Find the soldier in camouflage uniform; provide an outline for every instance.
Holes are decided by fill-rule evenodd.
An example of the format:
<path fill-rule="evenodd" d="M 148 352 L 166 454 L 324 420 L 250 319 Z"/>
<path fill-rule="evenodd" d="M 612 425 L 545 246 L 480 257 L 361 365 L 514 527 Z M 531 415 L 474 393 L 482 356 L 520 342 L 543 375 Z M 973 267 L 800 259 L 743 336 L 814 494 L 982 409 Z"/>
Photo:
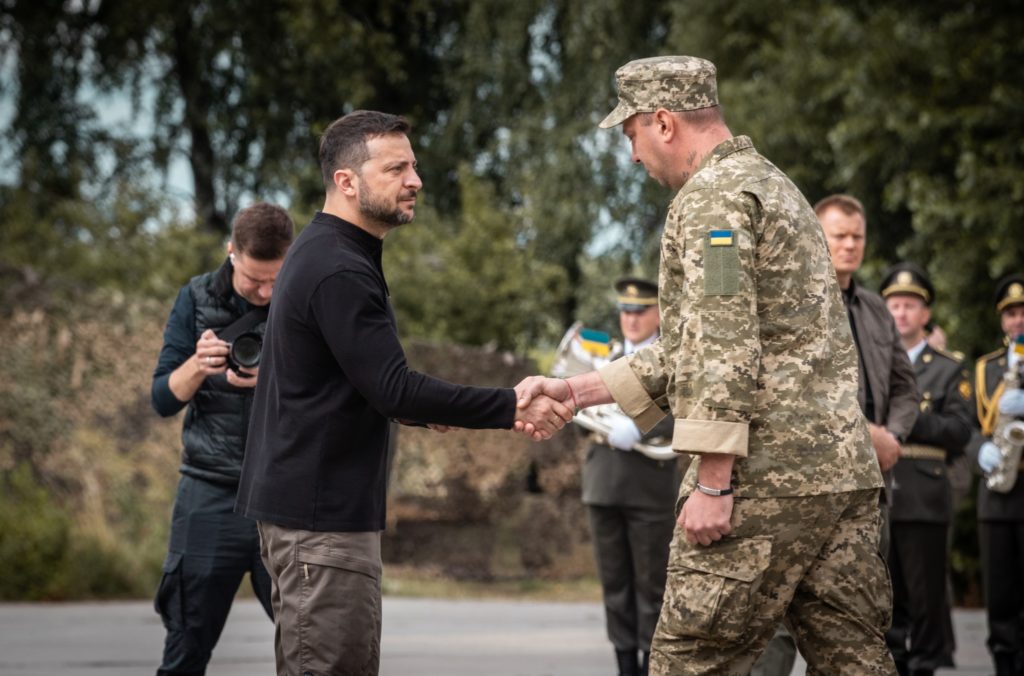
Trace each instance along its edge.
<path fill-rule="evenodd" d="M 953 354 L 929 346 L 925 333 L 935 289 L 921 268 L 907 262 L 893 266 L 882 281 L 881 292 L 915 371 L 920 397 L 920 412 L 892 471 L 891 535 L 888 561 L 894 589 L 893 626 L 886 635 L 900 674 L 930 676 L 939 667 L 946 666 L 953 651 L 952 634 L 946 635 L 951 616 L 947 585 L 949 539 L 953 516 L 953 494 L 946 467 L 962 454 L 971 434 L 970 386 L 963 362 Z"/>
<path fill-rule="evenodd" d="M 678 191 L 670 206 L 662 239 L 659 293 L 663 331 L 660 341 L 594 372 L 562 381 L 538 380 L 520 389 L 560 398 L 578 407 L 614 400 L 645 431 L 670 412 L 676 417 L 672 448 L 696 455 L 681 486 L 678 522 L 670 549 L 666 594 L 652 647 L 652 674 L 747 674 L 781 620 L 786 618 L 811 669 L 817 673 L 896 674 L 883 636 L 890 623 L 892 589 L 879 550 L 881 476 L 857 397 L 857 356 L 824 236 L 811 207 L 795 185 L 754 149 L 749 137 L 732 137 L 718 108 L 715 66 L 700 58 L 678 56 L 636 60 L 617 70 L 619 105 L 601 124 L 604 129 L 620 125 L 632 145 L 632 156 L 658 181 Z"/>

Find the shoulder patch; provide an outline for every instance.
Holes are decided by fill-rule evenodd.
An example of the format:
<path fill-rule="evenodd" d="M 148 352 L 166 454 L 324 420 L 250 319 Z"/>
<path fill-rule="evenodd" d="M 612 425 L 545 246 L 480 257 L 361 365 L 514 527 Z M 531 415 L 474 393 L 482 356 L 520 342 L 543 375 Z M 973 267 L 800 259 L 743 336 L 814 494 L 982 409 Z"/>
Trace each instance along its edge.
<path fill-rule="evenodd" d="M 965 400 L 969 400 L 972 393 L 972 389 L 969 382 L 966 378 L 961 380 L 958 387 L 958 391 L 961 396 Z"/>

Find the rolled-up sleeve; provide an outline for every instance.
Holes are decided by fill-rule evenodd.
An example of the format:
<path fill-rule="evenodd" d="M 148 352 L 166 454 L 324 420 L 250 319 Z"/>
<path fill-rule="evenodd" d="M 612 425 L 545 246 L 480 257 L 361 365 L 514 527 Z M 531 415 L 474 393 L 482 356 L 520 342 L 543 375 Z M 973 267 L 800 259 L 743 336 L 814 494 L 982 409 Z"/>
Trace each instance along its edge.
<path fill-rule="evenodd" d="M 688 312 L 683 316 L 681 348 L 677 357 L 673 409 L 677 413 L 672 448 L 689 453 L 722 453 L 744 457 L 748 454 L 749 424 L 753 415 L 761 358 L 754 225 L 760 207 L 755 198 L 747 193 L 728 195 L 709 190 L 694 195 L 685 209 L 680 210 L 686 243 L 683 266 L 686 272 L 685 298 Z"/>

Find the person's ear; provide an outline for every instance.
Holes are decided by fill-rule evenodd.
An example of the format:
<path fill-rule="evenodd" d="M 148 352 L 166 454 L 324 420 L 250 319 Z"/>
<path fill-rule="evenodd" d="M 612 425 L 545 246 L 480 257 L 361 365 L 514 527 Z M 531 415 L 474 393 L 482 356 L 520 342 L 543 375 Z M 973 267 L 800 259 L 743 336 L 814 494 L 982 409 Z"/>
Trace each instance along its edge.
<path fill-rule="evenodd" d="M 353 197 L 357 194 L 358 186 L 358 174 L 354 171 L 350 169 L 339 169 L 334 172 L 333 177 L 335 188 L 344 195 Z"/>
<path fill-rule="evenodd" d="M 679 131 L 679 120 L 669 111 L 663 108 L 659 108 L 654 114 L 654 122 L 658 134 L 662 141 L 670 143 Z"/>

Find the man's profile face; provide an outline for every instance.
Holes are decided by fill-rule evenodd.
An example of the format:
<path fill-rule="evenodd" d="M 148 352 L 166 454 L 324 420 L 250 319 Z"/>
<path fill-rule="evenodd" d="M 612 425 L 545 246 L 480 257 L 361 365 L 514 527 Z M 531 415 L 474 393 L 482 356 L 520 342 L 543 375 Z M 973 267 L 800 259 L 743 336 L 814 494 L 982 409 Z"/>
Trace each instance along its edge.
<path fill-rule="evenodd" d="M 652 306 L 640 311 L 632 311 L 620 310 L 620 327 L 623 335 L 630 343 L 637 344 L 653 336 L 660 326 L 660 314 L 657 306 Z"/>
<path fill-rule="evenodd" d="M 1016 304 L 1005 308 L 1001 313 L 1001 325 L 1005 335 L 1006 335 L 1012 340 L 1024 333 L 1024 304 Z"/>
<path fill-rule="evenodd" d="M 236 293 L 254 306 L 265 306 L 270 302 L 275 281 L 283 263 L 283 259 L 268 261 L 253 258 L 240 251 L 233 251 L 229 242 L 229 251 L 233 265 L 232 284 Z"/>
<path fill-rule="evenodd" d="M 919 296 L 907 294 L 893 294 L 886 298 L 886 304 L 893 318 L 899 334 L 904 340 L 919 340 L 924 338 L 926 325 L 930 319 L 930 310 L 926 303 Z"/>
<path fill-rule="evenodd" d="M 373 138 L 367 141 L 369 157 L 359 170 L 358 197 L 360 213 L 367 219 L 392 227 L 407 224 L 413 220 L 417 194 L 423 185 L 416 171 L 416 160 L 409 139 L 403 134 L 390 134 Z"/>
<path fill-rule="evenodd" d="M 827 207 L 818 217 L 824 231 L 835 270 L 839 275 L 852 275 L 862 264 L 865 248 L 865 237 L 866 227 L 864 219 L 859 213 L 847 214 L 837 207 Z"/>
<path fill-rule="evenodd" d="M 655 124 L 643 124 L 640 120 L 640 114 L 636 114 L 627 119 L 623 124 L 623 133 L 629 141 L 631 146 L 631 161 L 643 165 L 649 176 L 664 186 L 669 186 L 668 179 L 657 150 L 656 137 L 655 133 L 657 128 Z"/>

